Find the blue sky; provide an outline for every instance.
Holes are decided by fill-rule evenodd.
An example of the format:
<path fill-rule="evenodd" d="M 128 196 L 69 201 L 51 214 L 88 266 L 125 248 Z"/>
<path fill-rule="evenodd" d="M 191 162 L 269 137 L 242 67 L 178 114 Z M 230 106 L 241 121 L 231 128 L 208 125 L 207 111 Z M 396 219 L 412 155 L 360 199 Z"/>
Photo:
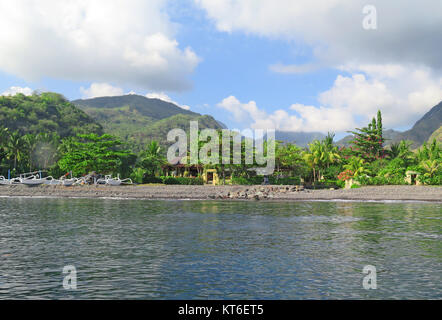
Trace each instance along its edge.
<path fill-rule="evenodd" d="M 196 112 L 212 115 L 232 128 L 272 128 L 289 131 L 335 131 L 339 137 L 356 126 L 363 125 L 381 108 L 387 128 L 406 129 L 442 99 L 442 63 L 437 54 L 440 50 L 442 24 L 441 5 L 437 0 L 422 1 L 418 7 L 413 0 L 399 13 L 396 5 L 405 1 L 393 0 L 388 3 L 373 1 L 374 6 L 367 9 L 364 1 L 328 0 L 276 1 L 270 6 L 268 1 L 187 0 L 178 2 L 163 0 L 139 1 L 88 2 L 64 0 L 55 5 L 47 1 L 18 1 L 0 5 L 0 29 L 11 31 L 0 33 L 0 40 L 5 46 L 0 51 L 0 94 L 28 93 L 34 89 L 59 92 L 71 99 L 124 94 L 131 92 L 172 101 Z M 370 29 L 366 29 L 363 24 L 368 22 Z"/>

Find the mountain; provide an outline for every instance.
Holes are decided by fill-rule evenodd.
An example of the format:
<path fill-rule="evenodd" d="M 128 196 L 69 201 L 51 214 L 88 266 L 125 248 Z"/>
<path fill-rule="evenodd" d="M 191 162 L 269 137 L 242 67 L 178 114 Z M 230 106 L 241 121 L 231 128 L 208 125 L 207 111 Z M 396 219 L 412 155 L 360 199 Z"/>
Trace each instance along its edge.
<path fill-rule="evenodd" d="M 83 108 L 106 109 L 118 109 L 123 107 L 127 107 L 131 110 L 135 110 L 142 115 L 157 120 L 163 119 L 177 114 L 200 115 L 188 110 L 183 109 L 172 103 L 161 100 L 160 99 L 150 98 L 138 95 L 123 95 L 125 96 L 102 97 L 87 99 L 81 99 L 72 101 L 72 103 L 83 109 Z"/>
<path fill-rule="evenodd" d="M 412 128 L 404 132 L 401 132 L 393 130 L 384 130 L 384 136 L 386 139 L 386 145 L 404 140 L 412 141 L 413 143 L 411 147 L 415 149 L 420 147 L 425 141 L 427 141 L 434 132 L 439 129 L 442 124 L 442 101 L 437 105 L 435 106 L 420 119 L 416 122 Z M 338 141 L 337 144 L 339 146 L 349 146 L 350 141 L 354 138 L 351 134 Z"/>
<path fill-rule="evenodd" d="M 431 143 L 435 138 L 438 143 L 442 143 L 442 126 L 440 126 L 437 130 L 433 132 L 433 133 L 428 140 L 428 143 Z"/>
<path fill-rule="evenodd" d="M 423 142 L 427 141 L 434 131 L 436 131 L 442 124 L 442 101 L 437 105 L 435 106 L 428 112 L 419 120 L 415 124 L 411 129 L 406 131 L 402 133 L 400 139 L 414 141 L 413 147 L 418 147 L 423 144 Z"/>
<path fill-rule="evenodd" d="M 188 132 L 190 121 L 198 121 L 200 129 L 208 128 L 219 129 L 225 128 L 225 125 L 208 115 L 204 115 L 180 108 L 174 104 L 157 99 L 152 99 L 136 95 L 124 95 L 126 96 L 106 97 L 71 101 L 77 106 L 102 125 L 105 132 L 117 136 L 123 141 L 129 143 L 132 149 L 136 152 L 144 150 L 146 144 L 150 141 L 155 140 L 159 142 L 164 152 L 169 144 L 172 144 L 167 142 L 167 133 L 174 128 L 180 128 Z"/>
<path fill-rule="evenodd" d="M 400 137 L 402 133 L 398 131 L 391 129 L 387 129 L 389 130 L 384 130 L 383 134 L 385 139 L 386 139 L 385 145 L 387 145 L 387 146 L 393 142 L 400 141 Z M 346 147 L 350 146 L 350 143 L 353 139 L 353 135 L 348 135 L 336 142 L 336 145 L 340 147 Z"/>
<path fill-rule="evenodd" d="M 14 96 L 0 96 L 0 127 L 8 128 L 11 132 L 18 130 L 21 134 L 46 132 L 49 133 L 55 132 L 62 137 L 71 136 L 80 133 L 92 133 L 103 134 L 103 127 L 81 110 L 67 100 L 62 95 L 55 93 L 48 92 L 29 96 L 18 94 Z"/>
<path fill-rule="evenodd" d="M 300 147 L 307 147 L 309 142 L 310 144 L 314 139 L 321 140 L 327 137 L 323 134 L 319 132 L 299 132 L 281 131 L 277 131 L 279 130 L 275 131 L 275 139 L 284 142 L 292 143 L 295 144 Z"/>

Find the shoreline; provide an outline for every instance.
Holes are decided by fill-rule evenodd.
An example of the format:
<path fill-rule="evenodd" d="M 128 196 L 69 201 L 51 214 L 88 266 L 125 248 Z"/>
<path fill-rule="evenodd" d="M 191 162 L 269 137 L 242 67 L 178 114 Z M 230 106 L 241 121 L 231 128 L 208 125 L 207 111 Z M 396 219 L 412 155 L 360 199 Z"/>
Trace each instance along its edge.
<path fill-rule="evenodd" d="M 221 186 L 175 185 L 154 185 L 112 186 L 101 185 L 81 186 L 70 186 L 72 187 L 44 185 L 30 187 L 22 185 L 1 185 L 0 190 L 0 197 L 53 198 L 93 198 L 118 199 L 178 200 L 229 200 L 270 201 L 372 201 L 376 202 L 397 201 L 442 202 L 442 186 L 411 186 L 407 185 L 393 186 L 369 186 L 353 189 L 334 189 L 311 190 L 296 186 L 262 185 L 251 186 L 231 185 Z"/>

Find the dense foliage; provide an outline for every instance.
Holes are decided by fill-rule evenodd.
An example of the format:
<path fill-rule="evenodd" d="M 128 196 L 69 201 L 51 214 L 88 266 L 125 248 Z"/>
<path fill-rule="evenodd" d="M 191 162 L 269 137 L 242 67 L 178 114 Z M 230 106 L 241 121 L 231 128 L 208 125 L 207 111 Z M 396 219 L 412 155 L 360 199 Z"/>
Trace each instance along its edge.
<path fill-rule="evenodd" d="M 77 134 L 95 133 L 102 134 L 102 127 L 84 112 L 76 107 L 62 96 L 56 93 L 46 92 L 48 93 L 34 94 L 28 97 L 22 94 L 18 94 L 14 96 L 0 96 L 0 127 L 8 128 L 10 132 L 17 132 L 21 135 L 27 134 L 54 133 L 63 138 Z"/>
<path fill-rule="evenodd" d="M 249 169 L 258 165 L 244 163 L 247 138 L 242 139 L 241 149 L 242 161 L 238 164 L 215 164 L 209 165 L 197 164 L 197 177 L 164 177 L 167 163 L 165 158 L 166 148 L 154 137 L 166 136 L 169 126 L 180 127 L 188 130 L 190 115 L 180 114 L 154 122 L 149 129 L 151 133 L 139 141 L 146 141 L 137 149 L 114 136 L 107 134 L 101 134 L 101 127 L 59 95 L 48 93 L 28 97 L 21 95 L 10 97 L 0 97 L 0 119 L 7 119 L 0 128 L 0 175 L 6 176 L 9 171 L 12 176 L 25 172 L 41 170 L 57 178 L 69 172 L 76 176 L 84 175 L 94 171 L 100 174 L 119 175 L 123 178 L 130 177 L 138 183 L 189 184 L 203 184 L 202 176 L 204 169 L 217 169 L 220 183 L 246 184 L 262 184 L 266 180 Z M 341 187 L 350 179 L 365 185 L 406 184 L 406 172 L 411 172 L 418 182 L 423 184 L 442 185 L 442 146 L 436 139 L 424 144 L 419 150 L 411 151 L 411 142 L 403 141 L 385 147 L 381 112 L 367 127 L 356 129 L 351 147 L 338 148 L 334 142 L 334 134 L 329 134 L 321 140 L 316 140 L 309 144 L 308 148 L 301 148 L 294 144 L 277 142 L 275 153 L 275 172 L 267 177 L 270 184 L 303 184 L 313 187 Z M 220 140 L 220 159 L 222 159 L 222 138 Z M 200 141 L 199 149 L 204 148 L 205 142 Z M 206 125 L 210 126 L 211 119 L 207 118 Z M 57 118 L 62 114 L 67 115 L 61 120 Z"/>
<path fill-rule="evenodd" d="M 121 148 L 121 142 L 110 135 L 105 134 L 101 136 L 94 134 L 82 134 L 75 137 L 63 139 L 61 147 L 61 156 L 58 165 L 61 170 L 67 172 L 71 172 L 76 176 L 84 175 L 90 172 L 96 172 L 102 174 L 120 174 L 125 176 L 129 173 L 127 168 L 134 165 L 136 161 L 136 155 L 128 151 Z"/>
<path fill-rule="evenodd" d="M 102 125 L 106 133 L 116 136 L 122 141 L 130 145 L 132 151 L 138 153 L 144 151 L 144 147 L 153 140 L 158 141 L 164 153 L 168 144 L 166 140 L 167 134 L 171 129 L 178 128 L 188 131 L 190 121 L 197 121 L 201 129 L 207 128 L 220 129 L 223 127 L 212 117 L 207 115 L 203 115 L 187 110 L 182 109 L 174 104 L 157 99 L 150 99 L 142 96 L 134 95 L 126 95 L 119 97 L 103 97 L 84 100 L 76 100 L 72 103 L 79 107 L 95 120 Z"/>

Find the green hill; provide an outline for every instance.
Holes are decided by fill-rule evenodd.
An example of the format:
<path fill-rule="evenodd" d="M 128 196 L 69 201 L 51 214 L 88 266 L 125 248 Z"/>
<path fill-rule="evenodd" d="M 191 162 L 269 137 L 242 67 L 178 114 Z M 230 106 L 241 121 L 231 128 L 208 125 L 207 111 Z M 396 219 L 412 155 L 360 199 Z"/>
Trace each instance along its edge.
<path fill-rule="evenodd" d="M 0 126 L 7 128 L 11 131 L 18 131 L 22 134 L 32 133 L 36 134 L 40 132 L 56 132 L 62 137 L 70 136 L 79 133 L 94 133 L 101 134 L 103 130 L 102 126 L 81 110 L 67 100 L 61 94 L 47 92 L 30 96 L 26 96 L 22 94 L 18 94 L 14 96 L 0 96 Z"/>
<path fill-rule="evenodd" d="M 189 110 L 185 110 L 172 103 L 157 99 L 153 99 L 138 95 L 123 95 L 125 96 L 103 97 L 81 100 L 74 100 L 72 103 L 83 109 L 83 108 L 108 109 L 118 109 L 124 107 L 128 107 L 129 110 L 135 110 L 140 114 L 147 117 L 158 120 L 163 119 L 178 114 L 184 114 L 197 116 L 200 115 Z"/>
<path fill-rule="evenodd" d="M 142 96 L 134 95 L 125 95 L 127 96 L 110 97 L 106 97 L 82 100 L 76 100 L 72 102 L 103 126 L 105 132 L 116 136 L 128 143 L 135 152 L 142 151 L 149 141 L 156 140 L 163 146 L 163 152 L 170 143 L 167 143 L 167 133 L 174 128 L 180 128 L 188 131 L 191 120 L 198 121 L 200 129 L 208 128 L 221 129 L 225 126 L 210 116 L 197 113 L 182 109 L 174 104 L 157 99 L 150 99 Z"/>
<path fill-rule="evenodd" d="M 437 130 L 433 132 L 433 133 L 428 140 L 428 143 L 431 143 L 435 138 L 438 143 L 442 143 L 442 126 L 440 126 Z"/>

